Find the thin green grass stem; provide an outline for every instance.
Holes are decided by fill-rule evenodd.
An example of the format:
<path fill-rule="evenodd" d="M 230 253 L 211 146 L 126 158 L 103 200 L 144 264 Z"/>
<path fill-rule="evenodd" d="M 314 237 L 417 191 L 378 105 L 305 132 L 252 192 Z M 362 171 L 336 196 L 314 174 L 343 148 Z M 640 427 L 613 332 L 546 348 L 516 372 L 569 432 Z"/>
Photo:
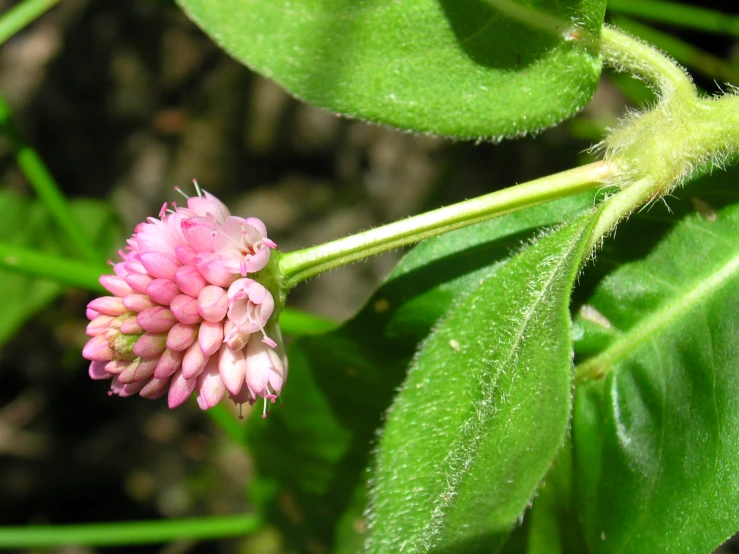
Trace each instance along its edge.
<path fill-rule="evenodd" d="M 608 0 L 608 10 L 613 13 L 619 13 L 667 24 L 719 34 L 724 34 L 739 37 L 739 17 L 711 9 L 669 1 L 657 0 Z"/>
<path fill-rule="evenodd" d="M 0 16 L 0 46 L 10 38 L 41 16 L 61 1 L 59 0 L 25 0 L 8 10 Z"/>
<path fill-rule="evenodd" d="M 79 525 L 0 527 L 0 548 L 40 548 L 71 545 L 80 546 L 112 546 L 163 543 L 187 540 L 201 540 L 245 536 L 262 528 L 262 520 L 254 515 L 231 515 L 225 516 L 114 523 L 94 523 Z"/>
<path fill-rule="evenodd" d="M 42 202 L 60 227 L 65 233 L 73 246 L 82 258 L 90 262 L 100 262 L 104 257 L 97 251 L 91 238 L 79 223 L 70 209 L 68 202 L 38 153 L 26 142 L 18 131 L 13 120 L 10 108 L 5 99 L 0 94 L 0 129 L 6 136 L 14 149 L 18 165 Z"/>
<path fill-rule="evenodd" d="M 100 285 L 98 279 L 101 274 L 110 272 L 110 268 L 102 264 L 93 264 L 69 259 L 38 251 L 7 244 L 0 243 L 0 268 L 5 269 L 35 277 L 39 277 L 92 291 L 105 293 L 105 289 Z"/>

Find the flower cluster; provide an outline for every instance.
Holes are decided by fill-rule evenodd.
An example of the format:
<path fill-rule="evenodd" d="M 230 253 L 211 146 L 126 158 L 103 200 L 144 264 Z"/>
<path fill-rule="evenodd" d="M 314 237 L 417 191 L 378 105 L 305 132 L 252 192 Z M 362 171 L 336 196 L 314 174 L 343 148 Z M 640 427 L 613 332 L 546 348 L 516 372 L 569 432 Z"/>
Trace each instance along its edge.
<path fill-rule="evenodd" d="M 83 350 L 83 356 L 90 361 L 89 375 L 94 379 L 113 379 L 110 393 L 124 397 L 135 394 L 152 399 L 168 394 L 169 408 L 180 406 L 196 390 L 198 403 L 202 410 L 215 406 L 228 393 L 236 403 L 254 402 L 260 397 L 274 402 L 286 379 L 287 365 L 277 324 L 268 323 L 275 307 L 271 293 L 261 284 L 247 276 L 265 268 L 275 243 L 268 238 L 264 224 L 260 219 L 235 217 L 217 198 L 202 190 L 195 184 L 199 196 L 187 198 L 187 208 L 164 204 L 158 218 L 151 218 L 137 226 L 125 249 L 120 251 L 121 262 L 113 264 L 114 275 L 103 275 L 99 282 L 113 295 L 94 299 L 87 307 L 89 340 Z"/>

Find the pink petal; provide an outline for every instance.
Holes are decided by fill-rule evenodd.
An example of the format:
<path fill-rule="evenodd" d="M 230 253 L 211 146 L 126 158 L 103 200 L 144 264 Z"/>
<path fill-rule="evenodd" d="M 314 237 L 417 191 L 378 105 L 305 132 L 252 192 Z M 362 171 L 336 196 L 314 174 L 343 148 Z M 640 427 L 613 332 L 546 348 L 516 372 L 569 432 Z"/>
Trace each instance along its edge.
<path fill-rule="evenodd" d="M 135 273 L 145 275 L 147 274 L 147 270 L 140 261 L 136 260 L 130 260 L 132 261 L 127 261 L 124 265 L 125 270 L 129 273 Z"/>
<path fill-rule="evenodd" d="M 219 373 L 217 359 L 213 358 L 206 366 L 204 370 L 198 378 L 198 383 L 197 387 L 198 391 L 197 400 L 201 409 L 205 410 L 213 407 L 218 404 L 225 394 L 226 388 Z"/>
<path fill-rule="evenodd" d="M 127 384 L 122 384 L 115 379 L 111 385 L 111 391 L 120 397 L 126 397 L 131 396 L 138 393 L 145 385 L 145 381 L 138 381 L 133 383 Z"/>
<path fill-rule="evenodd" d="M 163 252 L 155 252 L 145 252 L 140 255 L 141 264 L 145 267 L 148 273 L 156 278 L 174 280 L 176 270 L 180 265 L 174 254 L 167 254 Z"/>
<path fill-rule="evenodd" d="M 197 301 L 193 298 L 185 294 L 181 294 L 174 298 L 170 305 L 170 308 L 175 317 L 182 323 L 189 324 L 195 324 L 200 322 L 201 318 L 198 309 Z"/>
<path fill-rule="evenodd" d="M 143 294 L 145 293 L 147 287 L 152 280 L 150 276 L 136 273 L 133 273 L 126 276 L 125 280 L 132 290 L 138 293 Z"/>
<path fill-rule="evenodd" d="M 168 252 L 173 251 L 179 243 L 178 234 L 165 223 L 154 218 L 149 218 L 147 223 L 138 226 L 134 238 L 140 252 Z"/>
<path fill-rule="evenodd" d="M 186 265 L 193 265 L 195 258 L 197 254 L 194 249 L 188 246 L 180 246 L 175 249 L 175 254 L 178 260 L 181 264 Z"/>
<path fill-rule="evenodd" d="M 203 288 L 198 296 L 197 302 L 199 313 L 206 321 L 213 322 L 220 322 L 224 320 L 228 310 L 229 300 L 224 289 L 220 287 L 210 285 Z"/>
<path fill-rule="evenodd" d="M 248 225 L 254 228 L 260 237 L 261 238 L 265 238 L 267 235 L 267 231 L 266 227 L 264 223 L 261 219 L 252 217 L 244 219 L 244 222 Z"/>
<path fill-rule="evenodd" d="M 258 250 L 246 261 L 245 266 L 246 272 L 250 273 L 254 273 L 264 269 L 268 263 L 270 258 L 270 250 L 267 248 L 263 248 Z"/>
<path fill-rule="evenodd" d="M 155 305 L 153 301 L 146 295 L 142 294 L 131 294 L 126 296 L 123 300 L 123 305 L 129 310 L 136 312 L 140 312 Z"/>
<path fill-rule="evenodd" d="M 99 279 L 100 284 L 114 296 L 122 297 L 134 292 L 123 278 L 113 275 L 102 275 Z"/>
<path fill-rule="evenodd" d="M 244 384 L 247 367 L 243 350 L 234 351 L 226 346 L 220 350 L 218 358 L 218 366 L 219 372 L 227 389 L 234 395 L 238 395 Z"/>
<path fill-rule="evenodd" d="M 199 344 L 193 343 L 187 350 L 182 361 L 182 373 L 186 379 L 192 379 L 202 372 L 210 357 L 205 356 L 200 348 Z"/>
<path fill-rule="evenodd" d="M 119 262 L 114 264 L 109 259 L 108 264 L 112 264 L 113 270 L 116 276 L 120 277 L 125 279 L 125 278 L 129 273 L 125 268 L 125 262 Z"/>
<path fill-rule="evenodd" d="M 212 241 L 212 237 L 214 230 L 212 224 L 203 218 L 190 218 L 182 221 L 181 225 L 182 231 L 189 246 L 197 252 L 213 252 Z"/>
<path fill-rule="evenodd" d="M 172 312 L 167 308 L 160 306 L 147 309 L 139 313 L 136 319 L 141 328 L 148 332 L 155 333 L 167 333 L 177 322 Z"/>
<path fill-rule="evenodd" d="M 124 360 L 114 360 L 107 363 L 105 367 L 105 371 L 111 376 L 115 376 L 118 375 L 127 369 L 131 362 Z"/>
<path fill-rule="evenodd" d="M 86 334 L 91 337 L 93 337 L 101 334 L 108 330 L 112 321 L 114 320 L 114 316 L 104 315 L 99 315 L 89 322 L 86 328 Z"/>
<path fill-rule="evenodd" d="M 210 356 L 216 353 L 223 344 L 223 324 L 220 322 L 210 322 L 206 321 L 201 324 L 198 334 L 198 340 L 201 350 L 205 356 Z"/>
<path fill-rule="evenodd" d="M 94 361 L 90 364 L 88 373 L 90 377 L 95 380 L 99 380 L 108 379 L 112 376 L 104 370 L 108 362 L 102 361 Z"/>
<path fill-rule="evenodd" d="M 132 351 L 136 356 L 144 358 L 155 358 L 160 356 L 166 348 L 166 341 L 167 335 L 163 334 L 145 333 L 137 340 Z"/>
<path fill-rule="evenodd" d="M 136 316 L 131 316 L 122 321 L 119 328 L 121 333 L 129 335 L 143 334 L 144 332 L 143 328 L 138 324 Z"/>
<path fill-rule="evenodd" d="M 177 295 L 180 294 L 180 290 L 175 282 L 167 279 L 153 279 L 145 289 L 146 294 L 150 296 L 153 301 L 163 305 L 168 306 Z"/>
<path fill-rule="evenodd" d="M 138 360 L 137 361 L 129 362 L 128 366 L 121 372 L 117 375 L 116 380 L 123 384 L 127 384 L 132 383 L 136 381 L 135 374 L 139 364 Z"/>
<path fill-rule="evenodd" d="M 169 330 L 167 337 L 166 346 L 170 349 L 176 351 L 184 351 L 194 342 L 197 334 L 197 329 L 195 326 L 178 323 Z"/>
<path fill-rule="evenodd" d="M 114 353 L 109 344 L 109 340 L 103 335 L 99 335 L 89 340 L 84 347 L 82 352 L 82 356 L 89 361 L 109 361 L 114 357 Z"/>
<path fill-rule="evenodd" d="M 182 292 L 195 298 L 199 295 L 200 291 L 208 284 L 200 272 L 194 265 L 184 265 L 177 269 L 175 276 L 175 282 Z"/>
<path fill-rule="evenodd" d="M 134 375 L 135 380 L 145 380 L 153 376 L 156 367 L 158 363 L 158 359 L 147 359 L 140 361 Z"/>
<path fill-rule="evenodd" d="M 230 214 L 229 210 L 222 202 L 212 195 L 204 191 L 204 197 L 189 197 L 187 204 L 189 210 L 200 216 L 204 216 L 211 215 L 214 219 L 220 223 Z"/>
<path fill-rule="evenodd" d="M 225 268 L 221 259 L 217 254 L 200 254 L 195 258 L 196 266 L 206 280 L 211 284 L 222 287 L 228 287 L 234 281 L 237 276 Z"/>
<path fill-rule="evenodd" d="M 185 402 L 191 395 L 195 388 L 197 383 L 197 379 L 192 379 L 188 380 L 183 376 L 182 372 L 178 372 L 172 379 L 169 390 L 168 397 L 168 405 L 170 409 L 176 408 Z"/>
<path fill-rule="evenodd" d="M 184 352 L 167 349 L 160 357 L 154 372 L 154 377 L 157 379 L 166 379 L 172 375 L 181 367 L 181 363 L 184 356 Z"/>
<path fill-rule="evenodd" d="M 251 334 L 244 331 L 230 321 L 227 320 L 224 325 L 224 341 L 231 350 L 237 351 L 242 350 L 247 343 Z"/>
<path fill-rule="evenodd" d="M 151 378 L 146 384 L 139 393 L 141 397 L 153 400 L 161 397 L 166 394 L 169 383 L 169 379 L 163 379 Z"/>
<path fill-rule="evenodd" d="M 246 356 L 247 370 L 245 379 L 248 387 L 255 394 L 262 397 L 279 396 L 285 377 L 285 368 L 282 360 L 276 350 L 258 340 L 250 340 L 246 347 Z"/>
<path fill-rule="evenodd" d="M 112 296 L 106 296 L 97 298 L 90 302 L 87 306 L 88 309 L 93 310 L 99 313 L 114 316 L 122 315 L 128 311 L 124 304 L 123 300 L 121 298 Z"/>

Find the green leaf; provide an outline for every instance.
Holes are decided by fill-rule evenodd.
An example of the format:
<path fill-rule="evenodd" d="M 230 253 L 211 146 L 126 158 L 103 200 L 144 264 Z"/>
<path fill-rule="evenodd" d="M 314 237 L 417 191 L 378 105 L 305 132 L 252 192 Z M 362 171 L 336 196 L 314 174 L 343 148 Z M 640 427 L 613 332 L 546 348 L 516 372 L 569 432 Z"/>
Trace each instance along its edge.
<path fill-rule="evenodd" d="M 31 248 L 50 253 L 61 253 L 69 250 L 64 243 L 53 220 L 43 206 L 37 200 L 31 200 L 9 192 L 0 190 L 0 210 L 4 214 L 0 221 L 0 242 Z M 0 288 L 3 292 L 3 301 L 0 305 L 0 345 L 8 340 L 17 329 L 29 318 L 46 306 L 64 290 L 61 285 L 53 281 L 28 277 L 18 273 L 0 269 Z M 118 227 L 116 219 L 107 204 L 88 200 L 79 200 L 71 203 L 72 212 L 91 236 L 97 237 L 100 251 L 110 251 L 118 236 Z"/>
<path fill-rule="evenodd" d="M 343 514 L 338 549 L 349 552 L 359 539 L 355 536 L 362 528 L 362 507 L 355 499 L 363 497 L 362 487 L 367 479 L 366 469 L 376 432 L 417 346 L 433 325 L 455 302 L 495 272 L 500 263 L 543 226 L 574 218 L 593 205 L 593 193 L 586 193 L 449 233 L 421 243 L 407 254 L 361 312 L 341 328 L 322 336 L 302 337 L 294 342 L 289 352 L 290 375 L 282 397 L 286 406 L 273 410 L 267 419 L 253 418 L 248 422 L 249 437 L 259 474 L 257 500 L 272 521 L 278 524 L 295 547 L 307 552 L 318 544 L 330 549 L 335 540 L 335 524 Z"/>
<path fill-rule="evenodd" d="M 564 441 L 570 415 L 571 355 L 569 302 L 572 286 L 589 242 L 590 228 L 594 218 L 592 212 L 538 240 L 512 259 L 467 296 L 461 298 L 425 342 L 390 410 L 379 447 L 370 505 L 370 552 L 488 553 L 499 550 L 518 521 Z"/>
<path fill-rule="evenodd" d="M 300 99 L 350 116 L 411 130 L 467 138 L 517 136 L 556 124 L 580 110 L 593 95 L 602 65 L 595 42 L 604 18 L 606 0 L 581 0 L 574 2 L 543 0 L 517 2 L 510 0 L 418 0 L 402 2 L 391 0 L 233 0 L 225 3 L 208 0 L 178 0 L 185 12 L 226 51 L 253 69 L 275 80 Z"/>
<path fill-rule="evenodd" d="M 583 543 L 573 492 L 573 451 L 570 437 L 568 437 L 556 460 L 542 481 L 533 503 L 524 515 L 522 525 L 514 530 L 503 551 L 506 554 L 585 554 L 589 551 Z"/>
<path fill-rule="evenodd" d="M 322 334 L 335 329 L 339 325 L 335 322 L 303 311 L 287 308 L 280 312 L 279 319 L 279 323 L 283 333 L 293 335 L 301 335 Z"/>
<path fill-rule="evenodd" d="M 578 319 L 576 353 L 582 361 L 578 366 L 578 376 L 605 374 L 604 378 L 581 385 L 576 393 L 573 423 L 576 492 L 585 539 L 592 552 L 613 553 L 710 552 L 739 528 L 739 457 L 739 414 L 736 410 L 739 388 L 739 204 L 732 204 L 714 212 L 706 202 L 736 200 L 735 173 L 729 189 L 696 188 L 702 199 L 692 201 L 701 212 L 683 216 L 647 256 L 622 266 L 601 280 Z M 649 237 L 642 225 L 640 239 Z"/>

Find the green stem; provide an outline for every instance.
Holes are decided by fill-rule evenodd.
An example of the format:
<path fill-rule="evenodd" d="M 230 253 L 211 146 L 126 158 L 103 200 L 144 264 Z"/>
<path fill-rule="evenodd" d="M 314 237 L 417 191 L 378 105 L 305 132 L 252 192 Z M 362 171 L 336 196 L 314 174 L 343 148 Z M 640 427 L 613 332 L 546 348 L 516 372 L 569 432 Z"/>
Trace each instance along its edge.
<path fill-rule="evenodd" d="M 435 210 L 324 244 L 285 254 L 280 259 L 280 270 L 284 278 L 284 283 L 288 290 L 298 283 L 328 270 L 438 235 L 446 232 L 561 198 L 604 186 L 614 169 L 600 161 L 585 166 L 553 175 Z"/>
<path fill-rule="evenodd" d="M 39 155 L 23 138 L 18 131 L 13 121 L 10 108 L 5 99 L 0 94 L 0 129 L 5 133 L 15 152 L 18 165 L 39 197 L 61 228 L 65 232 L 76 249 L 87 261 L 95 263 L 101 261 L 101 255 L 95 247 L 91 239 L 76 219 L 60 189 Z"/>
<path fill-rule="evenodd" d="M 648 202 L 655 196 L 655 190 L 659 189 L 652 180 L 647 178 L 639 181 L 622 190 L 601 204 L 600 214 L 594 226 L 589 240 L 588 249 L 595 250 L 602 244 L 603 238 L 614 230 L 619 221 L 629 216 L 634 210 Z M 574 384 L 579 385 L 589 380 L 602 377 L 605 371 L 604 353 L 576 367 L 575 371 Z"/>
<path fill-rule="evenodd" d="M 599 246 L 603 238 L 612 231 L 621 220 L 627 217 L 636 209 L 652 200 L 659 191 L 653 180 L 647 178 L 636 182 L 627 187 L 604 202 L 603 208 L 596 224 L 594 225 L 589 246 L 590 249 Z"/>
<path fill-rule="evenodd" d="M 712 79 L 716 79 L 722 82 L 727 82 L 739 84 L 739 72 L 733 64 L 696 47 L 691 44 L 648 26 L 644 25 L 625 17 L 614 17 L 613 21 L 620 27 L 628 32 L 638 36 L 673 56 L 677 61 L 694 70 Z"/>
<path fill-rule="evenodd" d="M 37 251 L 0 243 L 0 267 L 6 269 L 36 277 L 40 277 L 97 292 L 105 292 L 97 280 L 101 274 L 110 272 L 110 268 L 102 264 L 92 264 L 68 259 Z"/>
<path fill-rule="evenodd" d="M 262 525 L 261 519 L 253 515 L 233 515 L 226 516 L 115 523 L 95 523 L 80 525 L 5 527 L 0 527 L 0 548 L 38 548 L 68 545 L 104 546 L 161 543 L 183 540 L 197 540 L 243 536 L 257 531 Z"/>
<path fill-rule="evenodd" d="M 696 98 L 698 92 L 684 69 L 654 48 L 643 42 L 626 34 L 611 26 L 604 26 L 601 35 L 601 53 L 606 63 L 621 71 L 632 73 L 643 80 L 662 96 L 663 100 L 668 101 L 674 97 L 691 98 Z"/>
<path fill-rule="evenodd" d="M 59 0 L 25 0 L 7 11 L 0 18 L 0 46 L 10 38 L 45 13 L 54 6 L 59 3 Z"/>

